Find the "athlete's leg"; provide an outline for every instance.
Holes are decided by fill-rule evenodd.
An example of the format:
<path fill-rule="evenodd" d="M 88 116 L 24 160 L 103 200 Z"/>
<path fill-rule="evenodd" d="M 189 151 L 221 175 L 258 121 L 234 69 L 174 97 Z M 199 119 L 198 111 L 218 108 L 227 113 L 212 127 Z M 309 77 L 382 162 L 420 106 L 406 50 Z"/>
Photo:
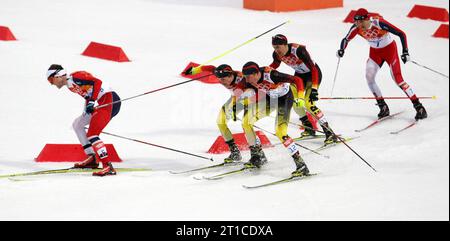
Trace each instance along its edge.
<path fill-rule="evenodd" d="M 409 98 L 411 101 L 417 113 L 416 112 L 415 120 L 427 118 L 427 113 L 421 102 L 419 100 L 413 90 L 408 83 L 405 82 L 402 75 L 401 68 L 400 60 L 398 55 L 396 43 L 394 42 L 386 47 L 387 62 L 388 62 L 390 67 L 391 73 L 393 79 L 396 83 Z"/>
<path fill-rule="evenodd" d="M 83 148 L 86 155 L 90 155 L 94 154 L 94 151 L 91 144 L 88 139 L 86 134 L 85 127 L 90 123 L 91 119 L 91 115 L 89 115 L 85 113 L 82 114 L 82 115 L 75 119 L 72 125 L 73 128 Z"/>
<path fill-rule="evenodd" d="M 292 107 L 294 101 L 293 97 L 293 93 L 291 91 L 284 96 L 279 98 L 278 99 L 277 115 L 276 124 L 276 134 L 277 136 L 286 148 L 292 157 L 294 162 L 296 166 L 296 170 L 291 174 L 295 176 L 300 176 L 309 174 L 309 171 L 304 161 L 300 155 L 299 147 L 294 141 L 287 133 L 288 125 L 290 118 L 290 111 Z"/>
<path fill-rule="evenodd" d="M 383 50 L 379 49 L 371 48 L 370 51 L 370 56 L 366 64 L 366 78 L 369 88 L 373 94 L 376 99 L 378 107 L 381 109 L 378 114 L 378 118 L 382 118 L 388 116 L 390 113 L 389 108 L 384 99 L 375 79 L 378 72 L 383 64 L 385 60 Z"/>
<path fill-rule="evenodd" d="M 249 106 L 245 109 L 244 116 L 242 121 L 242 125 L 251 153 L 251 157 L 249 161 L 244 165 L 249 168 L 259 167 L 268 161 L 262 149 L 262 146 L 260 141 L 255 132 L 253 127 L 255 122 L 262 118 L 263 118 L 270 114 L 271 110 L 266 108 L 266 102 L 262 103 L 261 102 L 257 104 L 253 104 Z"/>
<path fill-rule="evenodd" d="M 235 109 L 236 115 L 244 110 L 244 106 L 240 103 L 236 103 L 236 106 L 232 102 L 232 97 L 221 107 L 217 120 L 217 124 L 222 136 L 227 144 L 230 150 L 230 155 L 224 159 L 224 162 L 228 162 L 241 161 L 242 157 L 238 148 L 235 142 L 232 134 L 227 124 L 227 123 L 232 117 L 229 113 Z"/>
<path fill-rule="evenodd" d="M 108 152 L 106 146 L 103 142 L 99 137 L 100 134 L 109 122 L 111 120 L 112 116 L 113 105 L 111 105 L 95 110 L 92 114 L 92 116 L 87 134 L 88 139 L 90 142 L 96 154 L 97 162 L 101 162 L 104 169 L 111 165 L 108 156 Z M 98 100 L 98 104 L 101 105 L 113 102 L 113 96 L 111 93 L 107 93 Z"/>

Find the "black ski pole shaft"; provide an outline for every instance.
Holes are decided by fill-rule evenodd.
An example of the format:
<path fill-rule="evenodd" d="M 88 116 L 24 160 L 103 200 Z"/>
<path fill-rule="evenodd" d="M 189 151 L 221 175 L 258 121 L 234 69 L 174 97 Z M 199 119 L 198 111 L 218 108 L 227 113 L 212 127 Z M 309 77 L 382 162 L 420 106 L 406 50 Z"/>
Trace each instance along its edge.
<path fill-rule="evenodd" d="M 440 75 L 444 77 L 449 78 L 449 76 L 442 73 L 438 71 L 432 69 L 426 66 L 420 64 L 415 61 L 411 60 L 411 62 L 420 67 L 424 68 Z"/>
<path fill-rule="evenodd" d="M 268 30 L 265 32 L 253 38 L 256 39 L 276 29 L 288 23 L 290 23 L 290 19 L 289 21 L 284 22 L 276 26 L 269 30 Z"/>
<path fill-rule="evenodd" d="M 139 140 L 126 137 L 110 133 L 102 131 L 101 133 L 119 138 L 128 140 L 143 144 L 144 144 L 168 150 L 192 156 L 207 160 L 214 161 L 213 158 L 210 158 L 201 156 L 183 151 L 167 147 L 151 143 Z"/>
<path fill-rule="evenodd" d="M 107 106 L 112 105 L 116 103 L 123 102 L 132 99 L 136 98 L 149 94 L 153 93 L 170 88 L 184 84 L 207 77 L 212 75 L 214 74 L 208 74 L 197 78 L 191 79 L 178 83 L 164 87 L 146 92 L 135 96 L 129 97 L 124 99 L 101 105 L 97 106 L 96 109 L 102 108 Z"/>
<path fill-rule="evenodd" d="M 334 132 L 330 127 L 326 126 L 324 126 L 326 129 L 332 133 L 332 135 L 338 139 L 346 146 L 357 156 L 367 165 L 374 171 L 377 172 L 377 170 L 370 165 L 365 159 L 352 148 L 348 145 L 344 139 L 334 133 Z M 318 118 L 312 113 L 308 110 L 306 109 L 314 119 L 318 121 Z"/>
<path fill-rule="evenodd" d="M 325 134 L 325 132 L 323 131 L 321 131 L 317 129 L 317 130 L 312 127 L 306 126 L 303 125 L 298 123 L 294 123 L 289 121 L 288 124 L 298 127 L 301 127 L 305 129 L 312 130 L 313 130 L 320 133 Z M 275 117 L 269 115 L 270 117 L 275 118 Z"/>
<path fill-rule="evenodd" d="M 209 60 L 202 64 L 203 65 L 205 65 L 214 61 L 227 55 L 237 49 L 252 42 L 258 38 L 280 27 L 290 22 L 291 21 L 287 21 L 283 23 L 282 23 L 259 35 L 250 39 L 243 43 L 229 50 L 228 50 L 221 54 Z"/>
<path fill-rule="evenodd" d="M 324 155 L 314 150 L 300 144 L 296 143 L 294 143 L 304 149 L 313 153 L 324 157 L 328 159 L 331 157 L 328 157 L 330 156 Z M 278 136 L 274 133 L 264 129 L 255 125 L 253 125 L 255 128 L 265 132 L 274 136 L 278 138 Z"/>

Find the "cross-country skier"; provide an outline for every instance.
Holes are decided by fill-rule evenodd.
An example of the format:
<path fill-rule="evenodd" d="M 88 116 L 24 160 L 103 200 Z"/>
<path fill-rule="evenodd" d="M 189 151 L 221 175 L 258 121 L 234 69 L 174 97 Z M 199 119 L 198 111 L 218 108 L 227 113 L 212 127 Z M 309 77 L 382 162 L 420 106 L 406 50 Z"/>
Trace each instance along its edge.
<path fill-rule="evenodd" d="M 303 81 L 303 85 L 305 89 L 305 105 L 306 109 L 317 117 L 320 125 L 321 125 L 323 130 L 326 135 L 325 144 L 329 144 L 337 141 L 336 137 L 330 132 L 328 123 L 324 116 L 322 111 L 315 105 L 315 101 L 318 101 L 318 89 L 322 79 L 322 74 L 318 64 L 313 61 L 305 46 L 294 43 L 288 43 L 287 37 L 281 34 L 278 34 L 272 37 L 272 44 L 274 51 L 272 55 L 274 61 L 269 65 L 276 70 L 282 62 L 295 70 L 295 76 L 300 77 Z M 305 127 L 306 127 L 304 132 L 302 132 L 302 137 L 315 135 L 315 131 L 307 116 L 304 108 L 300 108 L 295 104 L 294 109 L 300 117 L 300 119 Z M 294 92 L 294 98 L 296 93 Z"/>
<path fill-rule="evenodd" d="M 401 59 L 405 65 L 410 59 L 406 34 L 401 30 L 387 21 L 377 14 L 370 14 L 365 8 L 359 8 L 354 16 L 354 23 L 347 35 L 341 42 L 340 48 L 337 52 L 337 56 L 340 58 L 344 56 L 344 52 L 349 42 L 357 35 L 359 35 L 368 41 L 370 45 L 370 51 L 366 66 L 366 77 L 368 85 L 373 94 L 376 98 L 380 111 L 377 118 L 382 118 L 390 115 L 389 109 L 384 99 L 380 90 L 375 81 L 376 74 L 385 62 L 389 65 L 392 77 L 397 84 L 411 100 L 416 111 L 415 120 L 427 118 L 427 112 L 409 85 L 404 81 L 401 70 L 400 60 L 397 51 L 397 45 L 390 33 L 394 34 L 400 38 L 402 45 L 402 50 Z"/>
<path fill-rule="evenodd" d="M 299 149 L 291 137 L 288 136 L 287 131 L 290 118 L 290 111 L 295 101 L 300 108 L 305 107 L 303 80 L 299 77 L 278 72 L 270 67 L 260 67 L 254 62 L 247 62 L 243 67 L 242 71 L 248 83 L 252 85 L 269 96 L 268 102 L 266 106 L 262 108 L 257 108 L 252 111 L 247 112 L 243 119 L 243 125 L 249 144 L 254 140 L 255 134 L 252 128 L 255 122 L 264 117 L 270 115 L 270 113 L 276 110 L 276 135 L 288 150 L 296 165 L 296 169 L 291 175 L 298 176 L 308 175 L 309 171 L 304 161 L 300 155 Z M 258 167 L 264 164 L 265 160 L 255 159 L 245 164 L 248 167 Z M 294 95 L 290 87 L 291 84 L 295 85 L 297 93 L 294 100 Z"/>
<path fill-rule="evenodd" d="M 96 101 L 100 105 L 111 103 L 120 100 L 118 95 L 102 81 L 96 78 L 89 73 L 84 71 L 78 71 L 67 76 L 66 72 L 61 65 L 54 64 L 49 67 L 47 74 L 47 79 L 50 83 L 60 89 L 65 86 L 71 91 L 82 96 L 85 100 L 85 106 L 84 111 L 81 116 L 75 119 L 73 123 L 73 127 L 80 142 L 88 158 L 84 161 L 74 165 L 74 168 L 97 168 L 101 161 L 103 169 L 92 174 L 95 176 L 116 175 L 116 172 L 108 158 L 108 152 L 106 147 L 99 137 L 99 135 L 113 117 L 118 114 L 121 104 L 120 102 L 98 109 L 94 107 Z M 83 128 L 89 124 L 88 132 Z"/>
<path fill-rule="evenodd" d="M 256 102 L 256 94 L 257 89 L 246 83 L 245 78 L 241 72 L 233 70 L 232 67 L 226 64 L 223 64 L 217 67 L 210 65 L 208 65 L 188 68 L 184 73 L 188 75 L 194 75 L 204 71 L 213 72 L 223 86 L 231 92 L 231 96 L 221 107 L 217 120 L 217 124 L 220 131 L 230 150 L 230 155 L 224 159 L 224 163 L 230 163 L 242 161 L 242 157 L 239 149 L 227 124 L 229 120 L 237 121 L 237 115 L 245 109 L 247 112 L 249 104 Z M 264 153 L 258 151 L 262 148 L 258 137 L 256 137 L 256 143 L 250 146 L 251 154 L 252 158 L 257 155 L 261 155 L 261 158 L 265 159 Z"/>

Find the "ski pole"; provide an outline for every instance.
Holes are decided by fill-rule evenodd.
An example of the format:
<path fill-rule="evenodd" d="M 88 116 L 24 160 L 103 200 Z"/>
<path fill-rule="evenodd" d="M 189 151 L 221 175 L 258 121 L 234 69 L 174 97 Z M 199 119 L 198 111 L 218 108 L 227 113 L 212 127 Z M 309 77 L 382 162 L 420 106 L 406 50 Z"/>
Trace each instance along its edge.
<path fill-rule="evenodd" d="M 430 68 L 426 66 L 420 64 L 415 61 L 411 60 L 411 62 L 420 67 L 424 68 L 440 75 L 446 78 L 449 78 L 449 76 L 437 71 Z"/>
<path fill-rule="evenodd" d="M 332 134 L 334 136 L 337 138 L 344 144 L 355 154 L 362 160 L 371 168 L 376 172 L 377 172 L 376 169 L 375 169 L 362 157 L 348 145 L 345 140 L 338 135 L 335 134 L 333 130 L 330 129 L 332 128 L 326 127 Z M 293 122 L 288 122 L 288 124 L 299 126 L 304 128 L 313 130 L 315 129 L 301 124 L 291 123 Z M 312 113 L 307 110 L 311 115 L 314 118 L 318 121 L 318 118 Z M 316 130 L 317 132 L 325 134 L 325 132 L 324 131 Z M 273 118 L 275 118 L 274 116 Z"/>
<path fill-rule="evenodd" d="M 325 134 L 325 132 L 317 129 L 317 130 L 312 127 L 302 125 L 302 124 L 295 123 L 290 121 L 288 121 L 288 125 L 289 124 L 296 127 L 301 127 L 305 129 L 313 130 L 320 133 Z M 270 116 L 269 114 L 269 117 L 271 117 L 275 119 L 277 117 Z"/>
<path fill-rule="evenodd" d="M 101 134 L 102 133 L 106 135 L 114 136 L 115 137 L 132 141 L 160 148 L 188 155 L 212 161 L 214 161 L 213 158 L 210 158 L 201 156 L 183 151 L 159 145 L 154 144 L 147 142 L 134 139 L 118 135 L 102 131 Z"/>
<path fill-rule="evenodd" d="M 331 94 L 330 96 L 334 95 L 333 94 L 334 89 L 337 77 L 339 67 L 341 58 L 339 57 L 338 56 L 338 61 L 335 73 L 332 87 Z"/>
<path fill-rule="evenodd" d="M 374 97 L 320 97 L 320 100 L 369 100 L 378 99 L 380 98 Z M 390 100 L 399 99 L 409 99 L 409 97 L 381 97 L 384 99 L 392 99 Z M 419 99 L 437 99 L 437 96 L 423 96 L 421 97 L 416 97 Z"/>
<path fill-rule="evenodd" d="M 328 159 L 330 158 L 329 156 L 322 154 L 314 150 L 300 144 L 296 143 L 294 143 L 300 147 L 313 153 L 321 156 Z M 278 136 L 274 133 L 259 127 L 255 125 L 253 125 L 255 128 L 272 135 L 278 138 Z M 237 118 L 238 119 L 241 121 L 242 121 L 241 119 Z"/>
<path fill-rule="evenodd" d="M 273 29 L 268 30 L 265 32 L 243 43 L 229 50 L 228 50 L 221 54 L 211 59 L 200 65 L 201 66 L 205 65 L 214 61 L 227 55 L 237 49 L 252 42 L 258 38 L 280 27 L 290 22 L 290 20 L 271 28 Z"/>
<path fill-rule="evenodd" d="M 139 97 L 149 94 L 153 93 L 166 89 L 191 82 L 195 80 L 199 80 L 199 79 L 213 75 L 214 74 L 208 74 L 197 78 L 191 79 L 175 84 L 164 87 L 157 89 L 141 94 L 127 98 L 109 103 L 97 106 L 95 109 L 99 109 L 107 106 L 112 105 L 116 103 L 122 102 Z"/>
<path fill-rule="evenodd" d="M 330 127 L 326 126 L 325 127 L 326 129 L 332 133 L 332 135 L 338 139 L 346 146 L 357 156 L 367 165 L 374 171 L 377 172 L 375 168 L 374 168 L 359 154 L 352 148 L 348 145 L 344 139 L 334 133 L 334 132 Z M 317 117 L 311 112 L 307 109 L 304 109 L 317 121 L 319 121 Z"/>
<path fill-rule="evenodd" d="M 209 74 L 204 76 L 203 76 L 193 79 L 192 79 L 172 85 L 158 89 L 138 95 L 121 100 L 116 101 L 102 105 L 96 107 L 96 109 L 102 108 L 110 105 L 139 97 L 145 95 L 159 91 L 173 87 L 183 84 L 187 83 L 206 77 L 213 75 L 214 74 Z M 239 48 L 249 43 L 266 34 L 290 22 L 291 21 L 287 21 L 283 23 L 282 23 L 271 29 L 235 47 L 211 59 L 200 65 L 201 66 L 202 66 L 220 58 L 221 58 Z"/>

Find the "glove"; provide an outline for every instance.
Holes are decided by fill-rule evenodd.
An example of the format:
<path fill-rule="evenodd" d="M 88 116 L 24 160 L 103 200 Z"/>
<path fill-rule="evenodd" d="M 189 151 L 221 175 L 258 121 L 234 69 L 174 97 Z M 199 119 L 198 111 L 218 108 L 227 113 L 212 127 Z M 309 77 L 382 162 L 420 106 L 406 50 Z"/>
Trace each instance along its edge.
<path fill-rule="evenodd" d="M 93 101 L 89 101 L 85 108 L 85 112 L 88 114 L 92 114 L 94 112 L 95 108 L 94 109 L 95 102 Z"/>
<path fill-rule="evenodd" d="M 404 64 L 405 64 L 411 60 L 410 57 L 408 50 L 409 49 L 405 49 L 404 51 L 403 49 L 403 55 L 402 53 L 401 58 Z"/>
<path fill-rule="evenodd" d="M 342 58 L 343 57 L 345 52 L 344 49 L 339 49 L 336 54 L 338 58 Z"/>
<path fill-rule="evenodd" d="M 305 106 L 305 100 L 301 98 L 297 98 L 293 101 L 296 103 L 297 107 L 302 108 L 306 107 Z"/>
<path fill-rule="evenodd" d="M 319 100 L 318 96 L 318 92 L 317 89 L 312 88 L 309 98 L 309 100 L 311 104 L 315 101 L 318 101 Z"/>

